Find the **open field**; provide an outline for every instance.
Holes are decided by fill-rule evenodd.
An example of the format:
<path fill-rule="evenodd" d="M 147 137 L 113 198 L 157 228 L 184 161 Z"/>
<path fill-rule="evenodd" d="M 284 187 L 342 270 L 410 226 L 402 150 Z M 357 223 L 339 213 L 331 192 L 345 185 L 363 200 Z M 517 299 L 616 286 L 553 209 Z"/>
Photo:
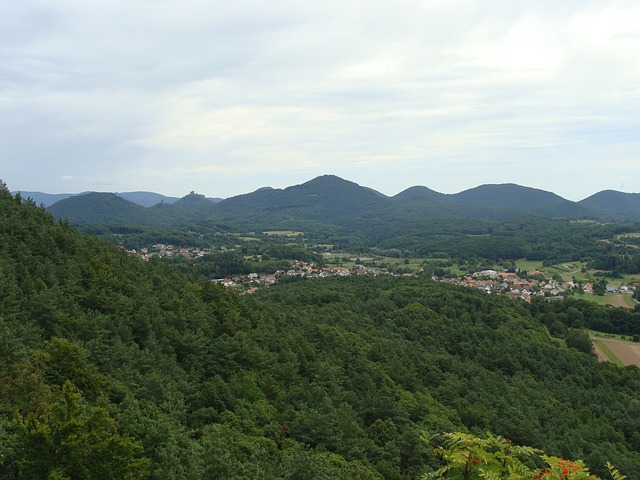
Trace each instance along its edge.
<path fill-rule="evenodd" d="M 616 307 L 631 308 L 635 307 L 635 303 L 630 293 L 626 294 L 618 293 L 611 296 L 612 301 L 612 305 Z"/>
<path fill-rule="evenodd" d="M 637 238 L 640 237 L 640 232 L 629 232 L 631 233 L 627 233 L 615 235 L 614 239 L 621 239 L 627 237 L 633 238 Z"/>
<path fill-rule="evenodd" d="M 620 283 L 624 283 L 628 285 L 630 285 L 634 283 L 640 283 L 640 276 L 637 274 L 624 274 L 622 280 L 621 278 Z"/>
<path fill-rule="evenodd" d="M 604 342 L 600 339 L 593 338 L 594 350 L 597 356 L 600 361 L 609 361 L 613 363 L 618 366 L 624 366 L 620 359 L 612 352 Z"/>
<path fill-rule="evenodd" d="M 612 298 L 611 296 L 605 296 L 607 295 L 602 296 L 590 294 L 574 294 L 572 298 L 589 301 L 595 303 L 602 305 L 613 305 Z"/>
<path fill-rule="evenodd" d="M 609 361 L 626 366 L 632 365 L 640 366 L 640 343 L 621 340 L 617 339 L 597 337 L 593 337 L 596 348 L 596 352 L 601 360 Z"/>
<path fill-rule="evenodd" d="M 520 259 L 515 262 L 518 269 L 527 271 L 536 270 L 544 271 L 550 274 L 558 273 L 566 279 L 569 280 L 574 276 L 579 279 L 582 273 L 581 270 L 586 264 L 585 262 L 568 262 L 555 265 L 543 266 L 543 261 L 535 261 L 523 259 Z"/>
<path fill-rule="evenodd" d="M 521 270 L 530 271 L 535 269 L 538 270 L 543 270 L 543 261 L 535 261 L 523 259 L 518 259 L 520 260 L 516 260 L 516 267 Z"/>
<path fill-rule="evenodd" d="M 624 293 L 608 293 L 602 296 L 589 294 L 575 294 L 573 298 L 584 300 L 600 304 L 601 305 L 609 305 L 617 307 L 630 308 L 635 308 L 635 303 L 630 293 L 622 294 Z"/>
<path fill-rule="evenodd" d="M 283 236 L 290 237 L 301 236 L 305 234 L 303 232 L 295 231 L 266 231 L 262 233 L 268 236 Z"/>

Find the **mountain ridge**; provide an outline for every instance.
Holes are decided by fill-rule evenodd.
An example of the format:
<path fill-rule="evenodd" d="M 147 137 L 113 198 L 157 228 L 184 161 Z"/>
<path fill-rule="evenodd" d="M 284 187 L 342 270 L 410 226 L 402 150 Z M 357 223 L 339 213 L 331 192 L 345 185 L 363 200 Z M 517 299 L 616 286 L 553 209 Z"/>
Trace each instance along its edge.
<path fill-rule="evenodd" d="M 596 208 L 604 211 L 613 212 L 624 215 L 633 220 L 640 221 L 640 193 L 625 193 L 613 190 L 604 190 L 582 200 L 577 203 L 592 208 Z"/>
<path fill-rule="evenodd" d="M 488 187 L 510 186 L 550 193 L 562 199 L 573 203 L 590 204 L 593 198 L 606 193 L 613 193 L 624 196 L 636 196 L 640 199 L 640 193 L 624 192 L 608 189 L 602 190 L 580 200 L 574 201 L 568 200 L 554 192 L 541 189 L 535 187 L 525 186 L 511 182 L 483 184 L 453 193 L 443 193 L 420 184 L 408 187 L 394 195 L 386 195 L 372 188 L 363 186 L 380 195 L 389 198 L 400 198 L 420 196 L 428 196 L 444 198 L 450 198 Z M 129 192 L 109 192 L 146 207 L 154 206 L 161 201 L 165 203 L 173 203 L 183 197 L 168 196 L 161 193 L 149 191 L 131 191 Z M 47 207 L 58 201 L 69 197 L 93 193 L 104 193 L 106 192 L 87 191 L 76 193 L 48 193 L 40 191 L 12 190 L 12 194 L 19 194 L 24 198 L 31 198 L 38 204 L 43 204 Z M 259 187 L 254 191 L 236 194 L 225 198 L 217 197 L 204 197 L 215 203 L 231 198 L 239 197 L 262 191 L 282 191 L 297 186 L 293 185 L 282 188 L 275 188 L 268 186 Z M 331 174 L 324 174 L 298 185 L 302 185 L 324 178 L 345 179 Z M 145 196 L 151 196 L 159 200 L 151 203 L 143 198 Z M 349 180 L 344 180 L 348 182 L 358 184 Z"/>
<path fill-rule="evenodd" d="M 113 193 L 94 192 L 69 197 L 59 201 L 48 207 L 48 211 L 57 218 L 66 218 L 73 223 L 82 224 L 105 222 L 105 218 L 110 218 L 113 212 L 117 212 L 120 217 L 127 219 L 127 223 L 133 223 L 143 225 L 149 225 L 152 217 L 149 213 L 148 209 L 123 198 Z M 113 218 L 111 221 L 117 222 L 119 218 Z"/>
<path fill-rule="evenodd" d="M 551 218 L 577 218 L 607 220 L 640 220 L 640 215 L 635 208 L 636 203 L 640 207 L 640 194 L 610 193 L 601 192 L 580 202 L 570 201 L 552 192 L 511 183 L 482 185 L 453 194 L 444 194 L 423 186 L 413 186 L 391 197 L 373 189 L 333 175 L 322 175 L 306 182 L 281 189 L 262 187 L 252 192 L 227 198 L 216 203 L 193 191 L 172 203 L 161 202 L 151 207 L 141 207 L 134 215 L 144 217 L 143 211 L 149 212 L 148 218 L 139 218 L 135 221 L 144 224 L 154 224 L 162 219 L 166 221 L 215 219 L 243 225 L 254 224 L 259 227 L 294 225 L 298 222 L 319 222 L 350 228 L 354 225 L 377 224 L 381 228 L 393 218 L 409 213 L 414 218 L 477 218 L 495 221 L 530 215 Z M 57 217 L 65 216 L 73 222 L 86 223 L 87 205 L 83 205 L 80 211 L 74 210 L 73 204 L 79 206 L 81 202 L 64 199 L 48 208 Z M 134 209 L 111 200 L 112 210 L 96 204 L 103 216 L 95 221 L 121 223 Z M 607 198 L 614 196 L 618 201 L 603 200 L 603 195 Z M 94 200 L 107 197 L 92 196 Z M 63 201 L 64 209 L 58 206 Z M 83 198 L 79 195 L 70 198 Z"/>

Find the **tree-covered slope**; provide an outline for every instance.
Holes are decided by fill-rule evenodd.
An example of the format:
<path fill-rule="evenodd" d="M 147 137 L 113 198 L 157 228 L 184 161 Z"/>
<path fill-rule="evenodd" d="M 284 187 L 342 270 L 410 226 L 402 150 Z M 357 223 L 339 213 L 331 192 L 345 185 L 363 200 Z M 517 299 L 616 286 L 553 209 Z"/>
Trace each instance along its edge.
<path fill-rule="evenodd" d="M 332 224 L 336 222 L 340 223 L 347 219 L 372 212 L 376 213 L 387 206 L 388 198 L 380 193 L 352 182 L 330 175 L 324 175 L 299 185 L 292 186 L 282 189 L 263 188 L 249 194 L 232 197 L 222 201 L 217 205 L 222 213 L 244 214 L 253 209 L 265 212 L 278 213 Z"/>
<path fill-rule="evenodd" d="M 413 278 L 333 278 L 283 284 L 243 298 L 207 281 L 188 277 L 157 262 L 145 263 L 57 221 L 40 208 L 12 197 L 4 188 L 0 197 L 0 478 L 213 478 L 384 479 L 417 478 L 438 465 L 419 435 L 458 430 L 493 433 L 570 458 L 584 458 L 597 472 L 608 459 L 632 478 L 640 478 L 640 376 L 637 369 L 600 364 L 592 356 L 565 348 L 549 338 L 540 321 L 553 316 L 554 305 L 543 303 L 530 306 L 499 297 Z M 580 313 L 580 303 L 571 306 Z"/>
<path fill-rule="evenodd" d="M 76 195 L 76 194 L 65 193 L 61 194 L 52 194 L 40 192 L 26 191 L 21 191 L 19 192 L 11 192 L 14 194 L 19 194 L 23 198 L 27 199 L 27 198 L 31 199 L 38 205 L 43 205 L 47 207 L 57 202 Z"/>
<path fill-rule="evenodd" d="M 113 193 L 105 193 L 91 192 L 84 194 L 70 197 L 57 202 L 48 208 L 49 212 L 57 218 L 64 218 L 75 224 L 113 223 L 131 225 L 149 225 L 158 223 L 159 218 L 151 210 L 120 197 Z"/>
<path fill-rule="evenodd" d="M 392 197 L 332 175 L 324 175 L 302 184 L 280 189 L 265 187 L 248 194 L 235 196 L 217 203 L 193 192 L 172 204 L 162 203 L 146 208 L 125 201 L 112 194 L 89 194 L 66 199 L 50 207 L 50 211 L 58 218 L 67 218 L 86 232 L 101 236 L 106 240 L 138 248 L 147 247 L 159 241 L 187 246 L 220 244 L 225 234 L 240 233 L 250 237 L 263 232 L 284 231 L 302 232 L 308 244 L 329 244 L 348 249 L 352 253 L 399 251 L 408 256 L 448 255 L 453 258 L 482 257 L 488 259 L 515 259 L 533 254 L 535 259 L 540 259 L 540 252 L 552 252 L 542 260 L 557 261 L 592 261 L 593 257 L 582 254 L 574 255 L 575 245 L 559 248 L 550 244 L 548 232 L 534 231 L 532 236 L 525 229 L 502 234 L 511 222 L 547 224 L 573 220 L 608 221 L 625 217 L 566 200 L 550 192 L 511 184 L 485 185 L 456 194 L 445 195 L 423 187 L 413 187 Z M 576 222 L 569 222 L 571 232 L 560 243 L 576 243 L 572 240 L 582 236 L 586 227 Z M 627 224 L 622 230 L 631 232 L 638 227 Z M 602 250 L 593 241 L 589 248 Z"/>
<path fill-rule="evenodd" d="M 496 219 L 527 215 L 534 215 L 549 218 L 605 218 L 604 212 L 565 199 L 554 193 L 534 188 L 511 184 L 486 184 L 455 194 L 445 196 L 445 201 L 453 205 L 464 206 L 475 208 L 483 207 L 493 214 Z"/>
<path fill-rule="evenodd" d="M 172 204 L 180 199 L 174 197 L 170 197 L 153 192 L 141 191 L 136 191 L 134 192 L 117 192 L 116 195 L 120 197 L 144 207 L 150 207 L 162 203 Z"/>
<path fill-rule="evenodd" d="M 625 193 L 612 190 L 606 190 L 597 193 L 587 198 L 582 200 L 578 203 L 584 206 L 597 209 L 615 214 L 623 218 L 640 221 L 640 194 L 636 193 Z"/>
<path fill-rule="evenodd" d="M 554 206 L 562 202 L 569 202 L 556 194 L 538 189 L 512 184 L 485 184 L 453 195 L 447 196 L 448 201 L 453 204 L 462 205 L 483 205 L 487 206 L 511 208 L 523 211 L 528 211 L 535 209 Z"/>
<path fill-rule="evenodd" d="M 162 202 L 167 203 L 172 203 L 179 199 L 172 197 L 168 197 L 158 193 L 142 191 L 136 191 L 134 192 L 116 192 L 115 195 L 144 207 L 149 207 Z M 23 198 L 30 198 L 38 205 L 42 205 L 48 207 L 62 200 L 79 195 L 87 194 L 88 192 L 77 194 L 50 194 L 41 192 L 27 191 L 21 191 L 20 194 Z"/>

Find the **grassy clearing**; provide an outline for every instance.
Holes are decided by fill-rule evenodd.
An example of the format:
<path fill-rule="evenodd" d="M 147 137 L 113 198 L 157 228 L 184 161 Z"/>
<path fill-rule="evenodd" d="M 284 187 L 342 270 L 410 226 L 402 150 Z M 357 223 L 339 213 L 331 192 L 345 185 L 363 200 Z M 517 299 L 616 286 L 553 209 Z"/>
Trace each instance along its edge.
<path fill-rule="evenodd" d="M 574 298 L 593 302 L 602 305 L 609 305 L 619 307 L 634 308 L 635 303 L 631 297 L 631 295 L 618 293 L 612 294 L 608 293 L 603 296 L 588 294 L 578 294 L 574 295 Z"/>
<path fill-rule="evenodd" d="M 637 238 L 640 237 L 640 232 L 630 232 L 632 233 L 627 233 L 615 235 L 614 239 L 621 239 L 627 237 L 633 238 Z"/>
<path fill-rule="evenodd" d="M 266 231 L 262 233 L 269 236 L 279 236 L 292 237 L 301 236 L 305 234 L 303 232 L 295 231 Z"/>
<path fill-rule="evenodd" d="M 543 261 L 532 261 L 524 259 L 516 260 L 516 267 L 521 270 L 531 271 L 532 270 L 539 270 L 547 273 L 550 275 L 558 274 L 566 281 L 574 279 L 581 281 L 591 282 L 603 278 L 607 279 L 607 284 L 618 287 L 622 285 L 630 285 L 633 283 L 640 283 L 640 275 L 634 274 L 626 274 L 621 278 L 600 277 L 595 275 L 598 270 L 586 270 L 586 262 L 567 262 L 560 264 L 548 266 L 543 266 Z M 625 302 L 628 306 L 633 307 L 633 303 Z M 598 302 L 606 304 L 608 302 Z"/>
<path fill-rule="evenodd" d="M 639 274 L 624 274 L 622 279 L 620 279 L 620 283 L 625 283 L 626 285 L 630 285 L 634 283 L 640 283 L 640 276 L 637 275 Z"/>
<path fill-rule="evenodd" d="M 608 339 L 613 339 L 625 341 L 632 342 L 632 337 L 627 335 L 608 333 L 606 333 L 594 330 L 586 329 L 586 330 L 592 337 L 596 337 Z"/>
<path fill-rule="evenodd" d="M 516 266 L 519 270 L 531 271 L 532 270 L 543 270 L 543 261 L 535 261 L 523 259 L 520 259 L 515 262 Z"/>
<path fill-rule="evenodd" d="M 636 336 L 631 336 L 611 334 L 588 330 L 594 342 L 600 358 L 605 357 L 613 363 L 620 366 L 624 366 L 633 365 L 640 366 L 640 343 L 632 339 Z"/>
<path fill-rule="evenodd" d="M 573 294 L 572 298 L 589 301 L 602 305 L 611 305 L 610 300 L 606 296 L 602 296 L 590 294 Z"/>
<path fill-rule="evenodd" d="M 580 270 L 587 265 L 585 262 L 568 262 L 556 265 L 544 266 L 542 261 L 535 261 L 523 259 L 520 259 L 515 262 L 518 269 L 528 271 L 537 270 L 546 272 L 550 274 L 559 273 L 562 277 L 570 280 L 573 277 L 580 278 L 580 276 L 584 275 Z"/>
<path fill-rule="evenodd" d="M 345 252 L 331 253 L 323 257 L 324 262 L 328 265 L 340 265 L 348 268 L 352 268 L 357 264 L 361 264 L 368 268 L 377 268 L 386 267 L 392 270 L 397 267 L 403 269 L 407 269 L 415 273 L 422 269 L 431 266 L 443 268 L 445 271 L 449 271 L 458 276 L 465 274 L 466 270 L 457 264 L 447 265 L 442 265 L 449 259 L 442 259 L 423 257 L 414 257 L 404 258 L 396 257 L 376 256 L 370 257 L 365 255 Z"/>
<path fill-rule="evenodd" d="M 631 294 L 617 294 L 619 301 L 614 303 L 615 306 L 622 306 L 628 308 L 635 308 L 636 303 L 633 299 Z"/>

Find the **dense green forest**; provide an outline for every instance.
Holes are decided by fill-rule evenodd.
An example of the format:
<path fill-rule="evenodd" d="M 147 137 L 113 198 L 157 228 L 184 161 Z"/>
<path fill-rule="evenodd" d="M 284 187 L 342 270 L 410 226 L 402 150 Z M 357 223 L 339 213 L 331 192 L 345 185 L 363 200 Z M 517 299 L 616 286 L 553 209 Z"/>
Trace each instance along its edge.
<path fill-rule="evenodd" d="M 320 252 L 328 246 L 335 252 L 347 252 L 351 254 L 394 257 L 426 257 L 446 258 L 457 264 L 480 265 L 522 259 L 544 261 L 546 266 L 566 262 L 587 262 L 590 268 L 605 271 L 613 277 L 623 274 L 636 274 L 640 272 L 640 255 L 637 248 L 638 238 L 624 235 L 640 231 L 639 224 L 627 222 L 582 222 L 536 217 L 526 217 L 499 222 L 454 219 L 413 222 L 401 214 L 391 222 L 369 222 L 347 232 L 330 225 L 323 229 L 306 226 L 304 234 L 294 237 L 271 236 L 251 230 L 243 233 L 233 233 L 234 229 L 243 228 L 255 229 L 255 226 L 225 225 L 218 223 L 195 222 L 164 228 L 124 225 L 90 224 L 78 225 L 82 231 L 129 249 L 148 247 L 156 243 L 172 244 L 177 246 L 235 250 L 236 254 L 217 254 L 185 269 L 202 273 L 212 278 L 256 271 L 271 273 L 289 265 L 277 260 L 304 260 L 313 258 L 313 252 Z M 250 262 L 244 258 L 252 255 L 267 258 L 271 262 Z M 291 250 L 295 250 L 296 256 L 286 256 Z"/>
<path fill-rule="evenodd" d="M 420 439 L 447 431 L 490 432 L 558 456 L 583 459 L 594 473 L 604 473 L 607 460 L 631 478 L 640 478 L 640 373 L 636 367 L 621 368 L 598 362 L 594 356 L 550 337 L 545 327 L 578 328 L 598 321 L 613 330 L 636 331 L 636 314 L 575 301 L 522 303 L 507 298 L 415 278 L 334 277 L 282 284 L 242 297 L 192 273 L 188 275 L 157 261 L 141 262 L 118 247 L 83 233 L 2 187 L 0 197 L 0 478 L 103 479 L 254 479 L 414 479 L 441 466 L 430 445 Z"/>

